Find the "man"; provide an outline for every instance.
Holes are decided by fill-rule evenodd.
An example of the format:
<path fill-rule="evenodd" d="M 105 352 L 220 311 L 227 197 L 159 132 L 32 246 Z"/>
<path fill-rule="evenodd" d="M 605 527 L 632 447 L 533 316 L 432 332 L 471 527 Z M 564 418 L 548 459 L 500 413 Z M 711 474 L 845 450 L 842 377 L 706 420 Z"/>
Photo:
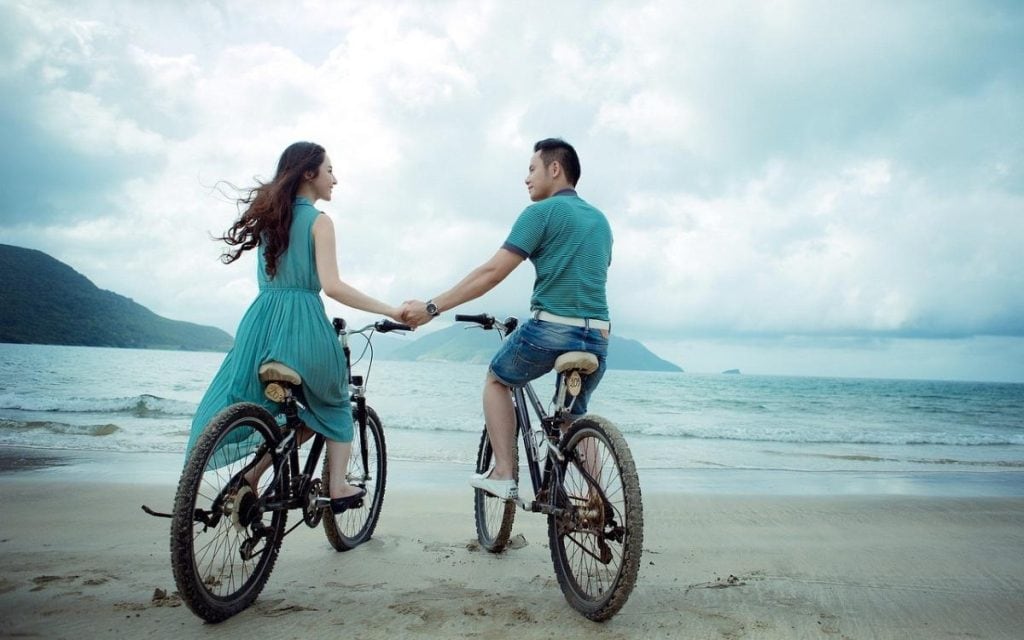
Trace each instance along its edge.
<path fill-rule="evenodd" d="M 455 286 L 425 303 L 415 300 L 404 303 L 403 320 L 419 326 L 441 313 L 487 293 L 504 279 L 527 258 L 535 264 L 536 278 L 530 303 L 531 317 L 506 339 L 490 364 L 483 392 L 483 403 L 486 426 L 496 462 L 489 473 L 473 475 L 470 484 L 500 498 L 513 500 L 518 496 L 514 473 L 515 417 L 510 387 L 521 386 L 552 370 L 556 358 L 564 352 L 580 350 L 596 354 L 600 367 L 588 377 L 585 387 L 573 406 L 573 415 L 585 414 L 590 395 L 604 374 L 610 323 L 606 294 L 607 271 L 611 261 L 612 233 L 604 214 L 580 198 L 574 189 L 580 176 L 580 164 L 575 149 L 562 139 L 547 139 L 536 142 L 525 182 L 532 202 L 515 221 L 506 241 L 493 257 L 472 271 Z"/>

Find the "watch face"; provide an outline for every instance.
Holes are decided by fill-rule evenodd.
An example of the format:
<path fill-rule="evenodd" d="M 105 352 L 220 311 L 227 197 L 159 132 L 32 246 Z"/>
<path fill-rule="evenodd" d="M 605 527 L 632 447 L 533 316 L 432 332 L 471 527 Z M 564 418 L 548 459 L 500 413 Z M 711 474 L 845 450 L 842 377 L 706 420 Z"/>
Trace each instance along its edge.
<path fill-rule="evenodd" d="M 426 312 L 431 315 L 438 315 L 437 306 L 433 302 L 426 303 Z"/>

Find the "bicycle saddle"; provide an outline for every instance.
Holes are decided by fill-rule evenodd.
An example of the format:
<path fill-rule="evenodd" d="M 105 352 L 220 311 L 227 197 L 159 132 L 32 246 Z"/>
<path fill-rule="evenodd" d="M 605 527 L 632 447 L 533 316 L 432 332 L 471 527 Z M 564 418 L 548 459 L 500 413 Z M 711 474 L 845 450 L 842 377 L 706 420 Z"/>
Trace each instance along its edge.
<path fill-rule="evenodd" d="M 302 384 L 301 378 L 297 372 L 283 364 L 276 362 L 267 362 L 259 367 L 259 377 L 261 381 L 265 383 L 274 382 L 286 382 L 296 386 Z"/>
<path fill-rule="evenodd" d="M 598 357 L 591 353 L 579 351 L 571 351 L 561 355 L 556 359 L 554 367 L 555 371 L 560 373 L 566 370 L 573 369 L 577 369 L 584 374 L 589 374 L 595 371 L 598 367 Z"/>

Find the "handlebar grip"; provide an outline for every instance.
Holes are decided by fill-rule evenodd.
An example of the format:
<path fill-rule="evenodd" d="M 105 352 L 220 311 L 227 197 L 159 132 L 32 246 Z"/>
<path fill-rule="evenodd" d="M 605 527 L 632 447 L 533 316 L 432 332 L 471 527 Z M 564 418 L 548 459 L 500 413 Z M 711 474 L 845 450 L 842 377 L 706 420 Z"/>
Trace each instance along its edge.
<path fill-rule="evenodd" d="M 465 315 L 467 314 L 456 314 L 455 319 L 456 321 L 465 322 L 473 322 L 481 325 L 487 328 L 493 327 L 494 318 L 487 314 Z"/>
<path fill-rule="evenodd" d="M 394 331 L 413 331 L 412 327 L 406 324 L 399 323 L 386 319 L 378 321 L 375 325 L 375 328 L 378 332 L 383 333 Z"/>
<path fill-rule="evenodd" d="M 332 323 L 336 334 L 340 335 L 342 331 L 344 331 L 346 327 L 346 322 L 343 318 L 335 317 Z"/>

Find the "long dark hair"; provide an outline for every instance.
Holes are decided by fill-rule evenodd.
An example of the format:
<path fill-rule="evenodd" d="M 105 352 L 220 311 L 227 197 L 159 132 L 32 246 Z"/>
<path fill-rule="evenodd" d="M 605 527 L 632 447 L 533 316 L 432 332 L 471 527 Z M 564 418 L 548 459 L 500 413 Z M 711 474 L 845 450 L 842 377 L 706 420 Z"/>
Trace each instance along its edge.
<path fill-rule="evenodd" d="M 246 251 L 263 245 L 267 276 L 272 278 L 276 275 L 278 259 L 288 249 L 290 229 L 293 217 L 293 202 L 307 171 L 317 175 L 325 156 L 325 149 L 320 145 L 310 142 L 296 142 L 287 147 L 280 158 L 274 179 L 268 183 L 260 183 L 249 190 L 246 196 L 238 199 L 238 206 L 247 206 L 237 221 L 218 239 L 235 248 L 225 250 L 220 259 L 226 264 L 234 262 Z"/>

